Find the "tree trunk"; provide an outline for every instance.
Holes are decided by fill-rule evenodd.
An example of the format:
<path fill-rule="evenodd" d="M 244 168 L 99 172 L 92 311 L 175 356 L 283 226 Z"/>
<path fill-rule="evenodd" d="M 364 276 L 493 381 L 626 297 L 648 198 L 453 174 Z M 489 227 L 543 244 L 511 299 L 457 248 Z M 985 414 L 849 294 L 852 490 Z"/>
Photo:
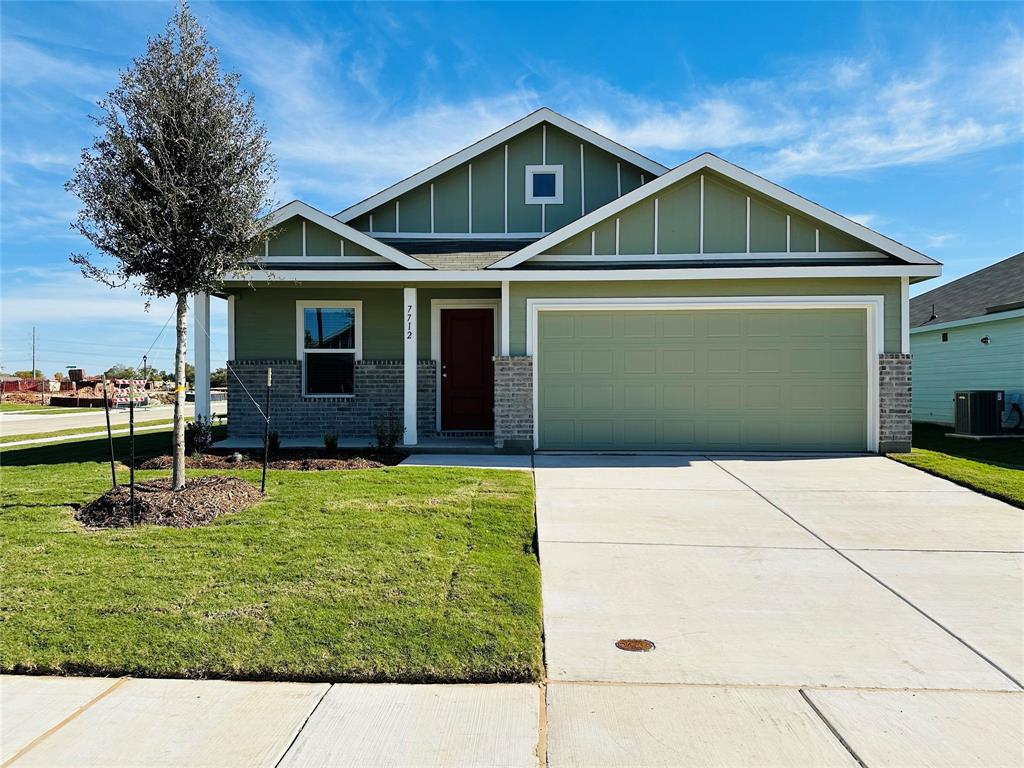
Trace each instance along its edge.
<path fill-rule="evenodd" d="M 178 295 L 176 307 L 175 391 L 173 426 L 173 458 L 172 485 L 174 490 L 183 489 L 185 482 L 185 417 L 184 413 L 186 384 L 186 374 L 185 370 L 187 341 L 187 295 Z"/>

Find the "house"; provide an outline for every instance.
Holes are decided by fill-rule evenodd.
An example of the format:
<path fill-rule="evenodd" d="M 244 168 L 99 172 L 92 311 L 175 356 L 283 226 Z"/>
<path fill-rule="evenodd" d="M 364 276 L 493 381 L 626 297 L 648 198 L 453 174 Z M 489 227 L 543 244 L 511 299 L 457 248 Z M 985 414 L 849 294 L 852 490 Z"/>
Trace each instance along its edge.
<path fill-rule="evenodd" d="M 913 420 L 950 425 L 954 423 L 954 392 L 960 390 L 1004 390 L 1005 418 L 1009 419 L 1011 406 L 1024 398 L 1024 252 L 911 299 L 911 345 L 914 358 L 913 387 Z"/>
<path fill-rule="evenodd" d="M 884 451 L 907 449 L 910 439 L 909 284 L 941 274 L 938 262 L 710 153 L 670 169 L 548 109 L 542 109 L 333 216 L 295 200 L 271 215 L 272 235 L 256 245 L 251 270 L 226 282 L 223 293 L 229 303 L 229 435 L 236 445 L 261 440 L 266 368 L 273 369 L 273 426 L 284 442 L 320 444 L 325 433 L 365 440 L 389 414 L 402 421 L 406 446 L 436 445 L 443 440 L 484 439 L 503 451 L 561 450 Z M 209 345 L 198 345 L 197 383 L 209 369 Z M 198 324 L 208 323 L 209 296 L 196 299 Z M 198 391 L 197 408 L 208 408 L 208 391 Z"/>

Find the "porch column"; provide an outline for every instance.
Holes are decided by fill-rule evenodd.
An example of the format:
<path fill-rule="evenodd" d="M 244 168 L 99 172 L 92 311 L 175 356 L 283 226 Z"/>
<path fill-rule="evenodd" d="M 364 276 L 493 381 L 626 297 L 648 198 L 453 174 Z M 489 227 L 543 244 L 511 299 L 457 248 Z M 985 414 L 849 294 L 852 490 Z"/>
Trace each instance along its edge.
<path fill-rule="evenodd" d="M 417 378 L 418 374 L 417 353 L 417 289 L 406 287 L 403 291 L 403 309 L 404 321 L 403 325 L 404 347 L 404 444 L 409 445 L 416 445 L 418 441 L 417 430 Z"/>
<path fill-rule="evenodd" d="M 195 376 L 195 416 L 209 419 L 211 415 L 210 384 L 210 298 L 208 294 L 201 293 L 194 296 L 193 341 Z"/>

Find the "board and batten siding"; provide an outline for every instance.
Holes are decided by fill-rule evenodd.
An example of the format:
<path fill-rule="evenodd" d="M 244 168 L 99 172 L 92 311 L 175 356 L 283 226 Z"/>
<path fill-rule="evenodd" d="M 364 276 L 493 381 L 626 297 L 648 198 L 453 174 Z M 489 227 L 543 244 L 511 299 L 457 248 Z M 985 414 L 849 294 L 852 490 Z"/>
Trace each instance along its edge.
<path fill-rule="evenodd" d="M 234 312 L 235 360 L 295 359 L 296 345 L 296 301 L 322 300 L 335 302 L 348 300 L 362 302 L 362 358 L 369 360 L 401 360 L 404 354 L 403 341 L 402 287 L 338 282 L 298 287 L 258 286 L 253 289 L 240 289 L 231 293 L 235 297 Z M 426 284 L 419 288 L 417 299 L 417 357 L 428 360 L 431 356 L 431 299 L 491 299 L 500 297 L 500 288 L 484 287 L 439 286 L 435 284 Z"/>
<path fill-rule="evenodd" d="M 510 355 L 526 355 L 527 313 L 527 299 L 570 298 L 698 297 L 788 296 L 839 295 L 884 295 L 884 352 L 900 352 L 900 278 L 779 278 L 775 279 L 743 279 L 675 281 L 571 282 L 547 283 L 511 282 L 509 291 Z"/>
<path fill-rule="evenodd" d="M 704 171 L 688 177 L 606 219 L 597 225 L 553 246 L 536 258 L 542 259 L 546 256 L 610 256 L 692 254 L 824 253 L 875 252 L 875 247 L 710 171 Z M 703 210 L 703 233 L 700 225 Z"/>
<path fill-rule="evenodd" d="M 914 421 L 952 425 L 954 421 L 954 392 L 961 390 L 1002 390 L 1008 393 L 1024 393 L 1024 316 L 993 320 L 931 330 L 913 330 L 911 334 L 911 351 L 913 356 L 912 393 Z M 979 340 L 987 336 L 990 342 L 986 345 Z M 943 333 L 947 334 L 948 341 L 942 342 Z"/>
<path fill-rule="evenodd" d="M 652 179 L 652 175 L 604 150 L 548 123 L 542 123 L 493 148 L 351 221 L 352 226 L 361 231 L 376 234 L 463 234 L 550 233 Z M 563 202 L 559 204 L 526 204 L 525 166 L 542 164 L 563 166 Z"/>
<path fill-rule="evenodd" d="M 296 216 L 275 228 L 272 237 L 259 239 L 253 245 L 253 254 L 256 258 L 272 260 L 276 259 L 321 258 L 339 261 L 345 258 L 358 257 L 360 261 L 374 260 L 387 263 L 386 259 L 360 245 L 300 216 Z"/>

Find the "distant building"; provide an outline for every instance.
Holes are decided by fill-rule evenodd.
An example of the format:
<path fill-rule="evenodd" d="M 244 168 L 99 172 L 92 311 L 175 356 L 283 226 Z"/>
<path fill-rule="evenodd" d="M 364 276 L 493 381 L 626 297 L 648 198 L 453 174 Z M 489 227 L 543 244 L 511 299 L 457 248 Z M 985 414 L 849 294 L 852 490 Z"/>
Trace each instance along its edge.
<path fill-rule="evenodd" d="M 913 421 L 952 424 L 954 419 L 953 395 L 958 390 L 1003 390 L 1006 394 L 1004 418 L 1009 418 L 1012 406 L 1024 399 L 1024 252 L 1009 258 L 912 299 L 910 303 L 911 327 L 911 349 L 913 356 Z"/>

